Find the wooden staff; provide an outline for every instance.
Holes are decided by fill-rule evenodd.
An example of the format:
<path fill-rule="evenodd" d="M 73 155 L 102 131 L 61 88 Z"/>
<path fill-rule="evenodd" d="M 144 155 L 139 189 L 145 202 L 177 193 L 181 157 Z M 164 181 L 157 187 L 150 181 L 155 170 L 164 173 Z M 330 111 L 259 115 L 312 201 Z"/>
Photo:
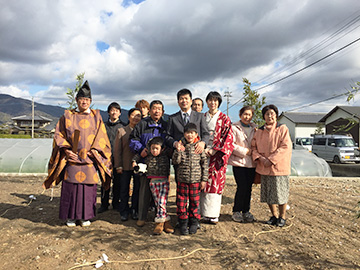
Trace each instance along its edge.
<path fill-rule="evenodd" d="M 76 129 L 74 132 L 74 138 L 72 150 L 75 153 L 77 153 L 77 151 L 80 135 L 80 130 Z"/>

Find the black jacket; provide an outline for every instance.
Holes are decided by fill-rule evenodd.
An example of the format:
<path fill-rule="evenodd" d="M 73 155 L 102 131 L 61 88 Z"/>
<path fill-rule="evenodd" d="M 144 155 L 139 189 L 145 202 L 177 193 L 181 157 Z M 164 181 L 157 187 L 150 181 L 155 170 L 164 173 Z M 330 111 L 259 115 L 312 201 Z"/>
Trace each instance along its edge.
<path fill-rule="evenodd" d="M 123 122 L 119 119 L 114 123 L 111 122 L 110 119 L 106 122 L 105 121 L 105 125 L 107 133 L 111 145 L 112 155 L 113 153 L 113 149 L 115 144 L 115 140 L 117 132 L 118 129 L 124 126 L 125 126 Z"/>

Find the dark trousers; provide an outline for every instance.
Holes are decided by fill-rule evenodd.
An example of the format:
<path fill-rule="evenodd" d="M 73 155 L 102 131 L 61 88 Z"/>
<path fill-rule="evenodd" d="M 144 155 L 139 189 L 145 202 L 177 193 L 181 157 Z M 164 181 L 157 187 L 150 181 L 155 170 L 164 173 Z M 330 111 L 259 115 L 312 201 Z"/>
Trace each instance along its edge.
<path fill-rule="evenodd" d="M 119 208 L 120 200 L 120 188 L 121 175 L 116 172 L 116 170 L 113 170 L 113 177 L 112 182 L 113 180 L 112 192 L 113 194 L 112 205 L 114 209 L 118 209 Z M 108 208 L 109 206 L 110 189 L 106 190 L 103 189 L 103 187 L 101 187 L 101 206 L 104 207 Z"/>
<path fill-rule="evenodd" d="M 139 200 L 139 210 L 138 214 L 139 220 L 145 220 L 147 219 L 147 215 L 150 204 L 150 200 L 152 196 L 150 189 L 149 182 L 149 181 L 146 176 L 147 175 L 141 175 L 140 178 Z"/>
<path fill-rule="evenodd" d="M 130 214 L 130 210 L 135 210 L 133 211 L 138 212 L 139 198 L 140 180 L 140 176 L 137 174 L 133 174 L 135 173 L 131 170 L 127 170 L 129 171 L 123 171 L 120 182 L 120 200 L 119 211 L 121 215 L 125 214 L 126 212 Z M 131 209 L 129 206 L 129 195 L 131 178 L 133 178 L 133 189 L 131 199 Z"/>
<path fill-rule="evenodd" d="M 252 185 L 254 181 L 255 173 L 255 168 L 237 167 L 233 166 L 233 172 L 235 180 L 237 185 L 237 189 L 235 195 L 234 201 L 233 212 L 241 212 L 245 213 L 249 211 L 250 209 L 251 194 L 252 190 Z"/>

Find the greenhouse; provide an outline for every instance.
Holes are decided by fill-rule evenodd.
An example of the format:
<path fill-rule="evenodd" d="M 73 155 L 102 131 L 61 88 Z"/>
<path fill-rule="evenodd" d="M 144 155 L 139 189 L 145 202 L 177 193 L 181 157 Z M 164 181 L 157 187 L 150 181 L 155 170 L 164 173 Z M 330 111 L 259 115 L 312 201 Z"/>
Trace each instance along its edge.
<path fill-rule="evenodd" d="M 47 167 L 48 163 L 51 153 L 52 147 L 52 143 L 53 139 L 0 139 L 0 173 L 47 173 Z"/>
<path fill-rule="evenodd" d="M 51 153 L 52 147 L 52 139 L 0 139 L 0 173 L 47 173 L 47 167 Z M 293 150 L 291 165 L 291 176 L 324 176 L 331 177 L 332 175 L 330 167 L 324 160 L 305 150 Z M 232 170 L 228 169 L 227 175 L 232 175 Z"/>

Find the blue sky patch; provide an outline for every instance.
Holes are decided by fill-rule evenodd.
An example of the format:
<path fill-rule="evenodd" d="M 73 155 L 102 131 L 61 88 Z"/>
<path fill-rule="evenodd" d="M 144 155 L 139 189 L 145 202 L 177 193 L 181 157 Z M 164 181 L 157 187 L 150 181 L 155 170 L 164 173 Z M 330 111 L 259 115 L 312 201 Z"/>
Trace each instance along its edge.
<path fill-rule="evenodd" d="M 123 0 L 122 5 L 122 6 L 127 7 L 131 5 L 132 4 L 141 4 L 139 3 L 146 1 L 144 0 Z"/>
<path fill-rule="evenodd" d="M 96 44 L 97 51 L 99 51 L 101 53 L 105 52 L 110 46 L 110 45 L 105 42 L 101 41 L 97 41 Z"/>

